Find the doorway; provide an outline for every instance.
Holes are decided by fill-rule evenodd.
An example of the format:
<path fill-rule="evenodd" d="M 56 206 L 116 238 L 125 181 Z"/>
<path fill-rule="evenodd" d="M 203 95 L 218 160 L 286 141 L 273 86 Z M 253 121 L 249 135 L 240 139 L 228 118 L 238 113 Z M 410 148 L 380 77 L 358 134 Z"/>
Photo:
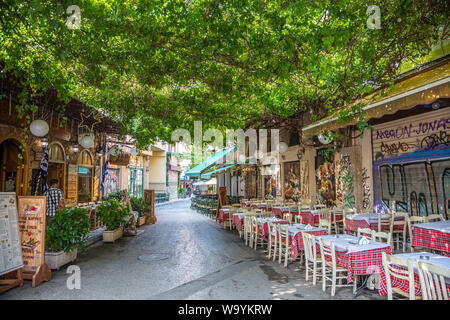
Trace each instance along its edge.
<path fill-rule="evenodd" d="M 63 193 L 66 197 L 65 178 L 65 154 L 63 146 L 59 142 L 55 142 L 50 143 L 48 152 L 49 152 L 48 170 L 47 177 L 47 184 L 49 184 L 52 179 L 58 179 L 59 188 Z"/>
<path fill-rule="evenodd" d="M 23 152 L 19 148 L 19 142 L 13 139 L 6 139 L 0 143 L 0 192 L 14 192 L 18 195 L 26 195 L 26 161 L 27 159 Z"/>

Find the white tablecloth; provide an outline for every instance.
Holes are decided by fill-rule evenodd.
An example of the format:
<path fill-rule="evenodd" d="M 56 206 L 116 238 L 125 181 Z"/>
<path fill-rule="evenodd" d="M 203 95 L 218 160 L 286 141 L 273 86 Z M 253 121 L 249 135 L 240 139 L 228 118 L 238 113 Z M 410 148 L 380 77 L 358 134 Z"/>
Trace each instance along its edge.
<path fill-rule="evenodd" d="M 305 229 L 306 225 L 304 224 L 293 224 L 288 227 L 289 233 L 291 236 L 295 236 L 297 233 L 304 232 L 311 232 L 322 231 L 326 231 L 326 229 L 312 226 L 312 228 L 310 229 Z"/>
<path fill-rule="evenodd" d="M 417 224 L 413 226 L 427 229 L 435 230 L 446 233 L 450 233 L 450 220 L 445 220 L 447 221 L 442 221 L 427 223 Z"/>
<path fill-rule="evenodd" d="M 389 245 L 385 243 L 379 242 L 370 239 L 368 244 L 362 245 L 356 244 L 359 238 L 355 236 L 344 234 L 338 234 L 340 235 L 330 235 L 318 236 L 316 241 L 318 242 L 318 237 L 323 239 L 334 243 L 337 251 L 347 251 L 350 253 L 376 249 L 389 247 Z M 339 236 L 336 239 L 335 236 Z"/>
<path fill-rule="evenodd" d="M 366 221 L 367 224 L 376 223 L 378 222 L 378 214 L 376 213 L 363 213 L 361 214 L 354 214 L 346 215 L 346 220 L 362 220 Z"/>

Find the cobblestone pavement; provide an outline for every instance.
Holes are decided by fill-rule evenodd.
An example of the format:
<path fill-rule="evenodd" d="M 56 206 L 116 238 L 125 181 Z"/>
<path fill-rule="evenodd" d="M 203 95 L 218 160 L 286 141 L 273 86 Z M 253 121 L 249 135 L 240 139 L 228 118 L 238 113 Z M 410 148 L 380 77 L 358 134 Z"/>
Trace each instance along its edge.
<path fill-rule="evenodd" d="M 247 247 L 239 237 L 236 231 L 224 230 L 221 225 L 190 209 L 190 199 L 156 208 L 156 215 L 158 219 L 156 224 L 143 227 L 144 233 L 134 237 L 125 237 L 112 244 L 97 242 L 80 254 L 74 264 L 81 268 L 81 288 L 70 290 L 67 286 L 67 281 L 70 275 L 66 273 L 68 264 L 57 271 L 52 271 L 52 280 L 35 288 L 31 288 L 31 281 L 26 280 L 23 287 L 13 289 L 1 295 L 0 299 L 188 299 L 292 299 L 337 300 L 352 299 L 352 288 L 338 288 L 335 298 L 330 296 L 330 289 L 323 293 L 321 283 L 313 287 L 311 281 L 306 282 L 304 270 L 297 261 L 286 268 L 276 262 L 267 259 L 263 250 L 254 250 Z M 386 299 L 379 296 L 377 291 L 365 289 L 358 295 L 357 300 Z"/>

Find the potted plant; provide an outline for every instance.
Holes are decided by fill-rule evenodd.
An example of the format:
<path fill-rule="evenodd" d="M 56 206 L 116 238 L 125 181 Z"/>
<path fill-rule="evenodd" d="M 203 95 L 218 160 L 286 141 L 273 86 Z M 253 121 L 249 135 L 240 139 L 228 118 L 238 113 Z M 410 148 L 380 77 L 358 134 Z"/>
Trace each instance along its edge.
<path fill-rule="evenodd" d="M 125 206 L 118 200 L 111 199 L 104 202 L 96 208 L 96 213 L 102 223 L 106 226 L 106 230 L 103 231 L 103 242 L 113 242 L 123 236 L 123 226 L 128 220 L 130 214 L 129 209 Z"/>
<path fill-rule="evenodd" d="M 133 211 L 137 211 L 139 216 L 137 223 L 137 227 L 145 224 L 146 217 L 146 213 L 150 210 L 150 206 L 148 205 L 143 197 L 132 197 L 134 198 L 130 198 L 130 200 L 131 206 Z"/>
<path fill-rule="evenodd" d="M 46 233 L 46 244 L 45 261 L 50 269 L 54 269 L 59 270 L 60 267 L 75 260 L 78 252 L 78 248 L 84 248 L 90 231 L 90 218 L 87 210 L 80 208 L 72 208 L 67 207 L 56 211 L 56 215 L 52 217 L 47 226 Z"/>

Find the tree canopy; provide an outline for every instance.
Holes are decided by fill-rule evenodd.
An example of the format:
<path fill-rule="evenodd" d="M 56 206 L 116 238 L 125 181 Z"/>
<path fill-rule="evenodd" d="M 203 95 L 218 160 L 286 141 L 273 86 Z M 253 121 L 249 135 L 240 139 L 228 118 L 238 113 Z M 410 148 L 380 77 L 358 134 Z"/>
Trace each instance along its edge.
<path fill-rule="evenodd" d="M 125 132 L 132 132 L 141 148 L 158 139 L 169 141 L 171 132 L 178 127 L 193 130 L 194 120 L 202 120 L 205 128 L 236 128 L 272 115 L 288 117 L 300 112 L 311 111 L 312 117 L 323 116 L 383 85 L 391 83 L 403 61 L 414 61 L 428 53 L 432 43 L 448 36 L 449 13 L 448 0 L 373 0 L 370 4 L 380 7 L 380 28 L 369 28 L 367 22 L 376 11 L 368 12 L 368 1 L 312 0 L 297 1 L 283 0 L 264 1 L 260 0 L 170 0 L 79 0 L 76 4 L 81 10 L 79 28 L 69 29 L 67 22 L 75 12 L 66 12 L 72 1 L 33 0 L 27 1 L 5 0 L 0 5 L 0 55 L 1 75 L 14 74 L 29 91 L 23 94 L 23 103 L 17 108 L 33 108 L 25 99 L 31 94 L 54 88 L 63 100 L 75 98 L 94 108 L 102 110 L 119 123 Z"/>

